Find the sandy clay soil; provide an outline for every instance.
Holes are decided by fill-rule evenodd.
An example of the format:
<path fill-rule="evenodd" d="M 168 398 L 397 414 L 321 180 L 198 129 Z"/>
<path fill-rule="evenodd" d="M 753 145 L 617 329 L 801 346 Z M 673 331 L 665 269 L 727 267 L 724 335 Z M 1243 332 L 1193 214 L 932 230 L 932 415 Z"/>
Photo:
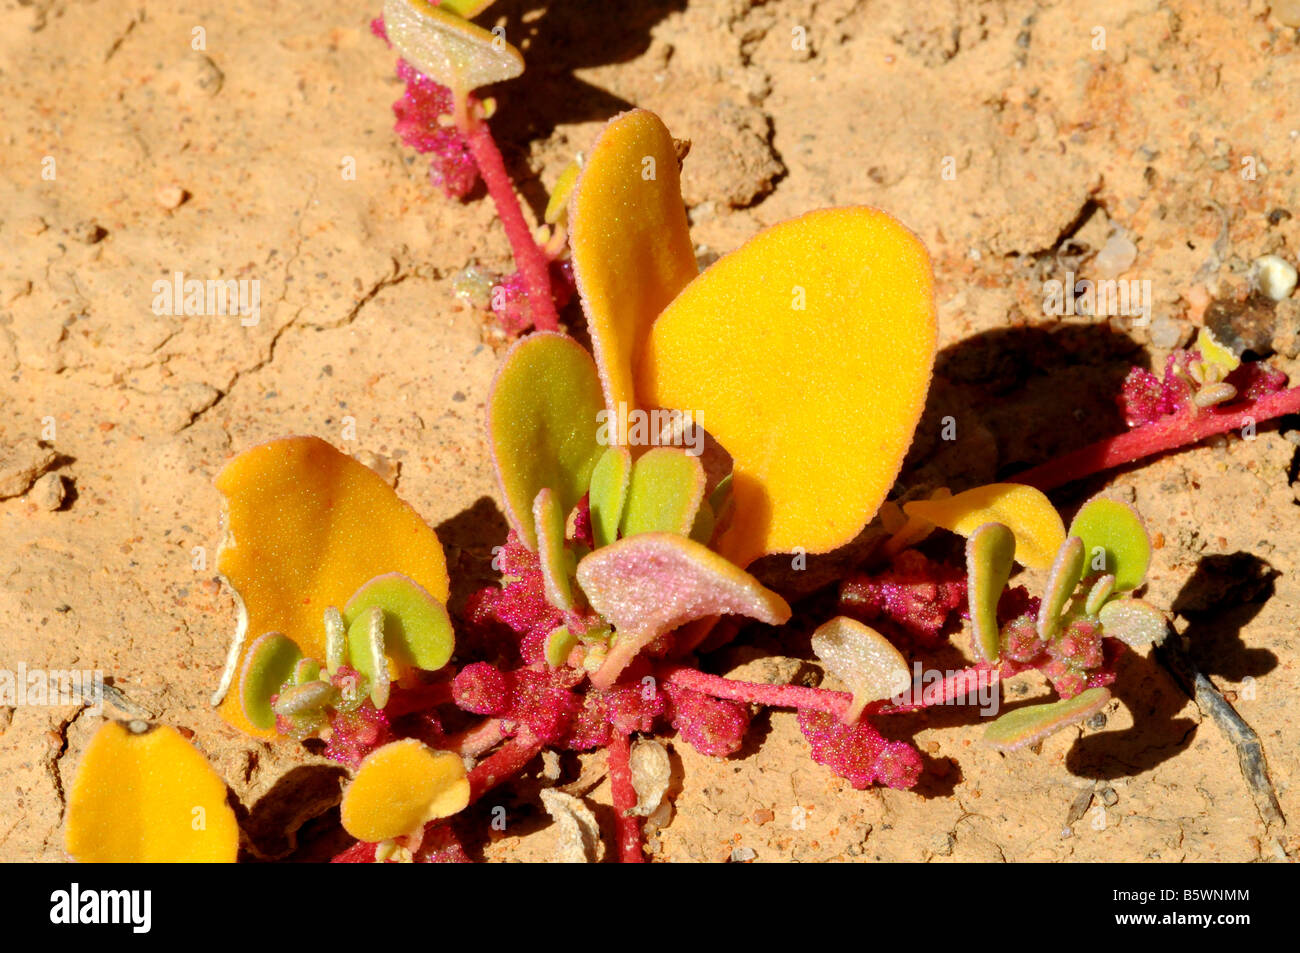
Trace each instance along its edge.
<path fill-rule="evenodd" d="M 212 573 L 220 510 L 213 475 L 239 449 L 290 432 L 319 434 L 383 470 L 444 539 L 459 598 L 490 579 L 489 553 L 505 532 L 480 424 L 502 339 L 453 294 L 451 276 L 468 264 L 508 271 L 510 251 L 488 200 L 447 201 L 392 133 L 393 57 L 368 31 L 372 2 L 165 4 L 154 0 L 5 0 L 0 7 L 0 574 L 0 667 L 102 669 L 135 706 L 190 733 L 246 807 L 260 854 L 318 858 L 337 846 L 338 773 L 296 745 L 250 742 L 221 721 L 206 704 L 223 664 L 235 607 Z M 1129 365 L 1162 366 L 1167 349 L 1189 339 L 1212 298 L 1243 298 L 1254 257 L 1300 250 L 1300 6 L 1259 0 L 1064 2 L 937 0 L 639 0 L 626 3 L 499 0 L 483 22 L 502 22 L 529 62 L 525 76 L 500 87 L 494 129 L 533 216 L 563 168 L 609 117 L 633 104 L 653 109 L 692 147 L 683 182 L 702 261 L 736 247 L 759 229 L 813 208 L 862 202 L 889 210 L 922 236 L 935 260 L 942 348 L 928 411 L 903 480 L 908 488 L 974 486 L 1123 428 L 1112 398 Z M 1130 654 L 1105 715 L 1010 756 L 981 747 L 979 717 L 953 708 L 887 723 L 926 754 L 926 774 L 914 791 L 856 790 L 810 760 L 792 713 L 758 715 L 744 751 L 721 761 L 672 742 L 674 819 L 648 843 L 661 861 L 1277 860 L 1300 852 L 1300 838 L 1252 799 L 1231 744 L 1151 657 Z M 1174 611 L 1193 658 L 1259 734 L 1283 816 L 1300 822 L 1300 663 L 1296 420 L 1282 420 L 1249 439 L 1220 440 L 1059 493 L 1064 508 L 1107 486 L 1138 505 L 1157 543 L 1148 599 Z M 0 707 L 0 859 L 61 860 L 66 790 L 98 718 L 79 707 Z M 1136 245 L 1125 275 L 1152 282 L 1152 324 L 1045 316 L 1041 283 L 1073 264 L 1086 273 L 1112 234 Z M 153 281 L 173 273 L 260 280 L 261 321 L 153 314 Z M 509 829 L 468 837 L 471 854 L 490 859 L 546 859 L 556 836 L 537 801 L 541 765 L 496 801 L 509 806 Z M 763 632 L 705 662 L 714 670 L 771 679 L 817 679 L 804 634 Z M 1253 319 L 1257 348 L 1296 379 L 1295 301 Z M 609 825 L 609 786 L 589 762 L 590 798 Z M 1007 687 L 1013 700 L 1048 694 L 1041 678 L 1022 675 Z M 938 420 L 955 415 L 959 439 L 939 440 Z M 295 842 L 279 832 L 323 811 Z"/>

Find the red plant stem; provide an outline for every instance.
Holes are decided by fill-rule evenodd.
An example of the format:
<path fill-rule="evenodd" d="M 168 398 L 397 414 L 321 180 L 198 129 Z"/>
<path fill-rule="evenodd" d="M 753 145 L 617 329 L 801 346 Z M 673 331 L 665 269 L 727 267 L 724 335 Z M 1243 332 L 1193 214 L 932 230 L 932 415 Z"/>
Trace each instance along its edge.
<path fill-rule="evenodd" d="M 1300 412 L 1300 386 L 1221 409 L 1215 408 L 1174 414 L 1064 455 L 1012 477 L 1015 482 L 1049 490 L 1103 471 L 1159 453 L 1196 442 L 1208 436 L 1236 429 L 1249 422 L 1257 424 L 1287 414 Z"/>
<path fill-rule="evenodd" d="M 784 707 L 823 712 L 841 718 L 852 702 L 850 693 L 793 685 L 778 685 L 746 682 L 709 674 L 687 666 L 665 665 L 657 670 L 661 679 L 682 687 L 707 694 L 713 697 L 774 707 Z M 956 699 L 974 696 L 981 677 L 993 682 L 1033 667 L 1007 662 L 999 670 L 986 665 L 977 665 L 951 674 L 935 686 L 926 686 L 916 691 L 917 697 L 902 704 L 885 701 L 870 702 L 863 710 L 863 715 L 901 714 L 940 704 L 948 704 Z"/>
<path fill-rule="evenodd" d="M 461 128 L 485 184 L 494 202 L 527 290 L 530 313 L 535 327 L 541 330 L 558 330 L 558 319 L 552 295 L 548 258 L 535 240 L 525 219 L 505 168 L 503 159 L 486 123 L 479 120 L 471 120 L 468 128 Z"/>
<path fill-rule="evenodd" d="M 500 719 L 489 719 L 471 729 L 442 738 L 436 747 L 442 750 L 448 750 L 462 755 L 477 756 L 490 749 L 507 736 L 506 732 Z"/>
<path fill-rule="evenodd" d="M 658 669 L 660 678 L 675 685 L 723 699 L 754 703 L 771 707 L 786 707 L 818 711 L 841 717 L 851 702 L 851 695 L 847 693 L 793 685 L 764 684 L 741 681 L 710 674 L 683 665 L 665 665 Z M 869 705 L 864 713 L 872 713 L 874 707 Z"/>
<path fill-rule="evenodd" d="M 474 802 L 496 786 L 517 774 L 540 752 L 543 743 L 529 734 L 519 734 L 469 772 L 468 777 L 470 785 L 470 803 Z"/>
<path fill-rule="evenodd" d="M 612 735 L 608 750 L 608 768 L 611 784 L 620 862 L 625 863 L 644 863 L 641 841 L 640 819 L 627 813 L 636 806 L 638 798 L 631 778 L 629 737 L 616 730 Z"/>
<path fill-rule="evenodd" d="M 384 710 L 391 719 L 417 711 L 423 711 L 453 701 L 451 682 L 440 682 L 435 684 L 418 685 L 411 688 L 404 688 L 399 685 L 393 691 L 390 699 Z"/>

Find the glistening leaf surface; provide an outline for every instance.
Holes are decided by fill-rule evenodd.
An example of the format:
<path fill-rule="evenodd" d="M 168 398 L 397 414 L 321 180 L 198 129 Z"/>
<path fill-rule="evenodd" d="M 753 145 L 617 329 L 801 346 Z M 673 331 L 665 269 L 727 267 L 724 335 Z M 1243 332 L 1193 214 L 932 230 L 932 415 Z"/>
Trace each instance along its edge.
<path fill-rule="evenodd" d="M 633 376 L 643 345 L 657 316 L 699 272 L 689 234 L 673 138 L 657 115 L 637 108 L 615 117 L 604 128 L 590 151 L 576 183 L 570 209 L 570 237 L 575 277 L 587 320 L 610 411 L 618 412 L 622 403 L 629 410 L 639 407 Z"/>
<path fill-rule="evenodd" d="M 506 515 L 527 548 L 536 551 L 537 541 L 532 508 L 539 491 L 550 488 L 560 509 L 567 514 L 588 491 L 594 467 L 605 449 L 597 442 L 598 415 L 605 407 L 596 368 L 589 353 L 571 338 L 555 332 L 538 332 L 521 339 L 508 351 L 494 381 L 488 401 L 488 436 L 504 498 Z"/>
<path fill-rule="evenodd" d="M 231 460 L 217 477 L 216 485 L 225 498 L 225 536 L 216 567 L 240 596 L 246 616 L 245 630 L 250 639 L 271 631 L 283 633 L 311 658 L 325 659 L 324 610 L 329 606 L 343 606 L 362 584 L 385 572 L 403 572 L 444 604 L 449 591 L 444 554 L 435 532 L 374 472 L 316 437 L 290 437 L 254 447 Z M 238 729 L 268 738 L 271 732 L 255 728 L 244 715 L 235 693 L 228 693 L 221 705 L 221 715 Z M 245 647 L 236 661 L 242 664 Z"/>
<path fill-rule="evenodd" d="M 108 721 L 99 728 L 84 753 L 69 795 L 65 842 L 68 853 L 79 862 L 150 863 L 189 862 L 235 862 L 240 835 L 234 814 L 227 802 L 226 785 L 197 750 L 174 728 L 159 725 L 137 734 L 119 722 Z"/>
<path fill-rule="evenodd" d="M 825 552 L 851 541 L 873 516 L 896 478 L 923 407 L 933 364 L 936 334 L 930 261 L 920 241 L 889 215 L 867 207 L 817 211 L 772 227 L 717 262 L 685 288 L 655 322 L 638 368 L 637 391 L 647 404 L 689 412 L 733 456 L 734 519 L 719 541 L 720 550 L 741 566 L 764 554 L 790 551 Z"/>

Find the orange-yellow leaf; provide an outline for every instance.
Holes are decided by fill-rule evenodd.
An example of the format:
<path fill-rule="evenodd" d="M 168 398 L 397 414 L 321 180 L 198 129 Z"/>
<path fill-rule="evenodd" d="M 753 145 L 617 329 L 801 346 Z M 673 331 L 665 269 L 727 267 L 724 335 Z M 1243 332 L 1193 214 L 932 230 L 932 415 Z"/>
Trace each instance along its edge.
<path fill-rule="evenodd" d="M 97 730 L 81 761 L 69 797 L 65 845 L 69 854 L 79 862 L 235 862 L 238 850 L 239 832 L 235 816 L 227 801 L 227 787 L 203 756 L 172 727 L 108 721 Z"/>
<path fill-rule="evenodd" d="M 310 658 L 325 659 L 324 610 L 329 606 L 342 607 L 362 584 L 386 572 L 404 573 L 444 604 L 449 593 L 444 553 L 434 531 L 374 472 L 316 437 L 289 437 L 252 448 L 229 462 L 215 482 L 225 499 L 225 534 L 216 567 L 243 601 L 229 672 L 239 671 L 248 638 L 277 630 L 293 641 Z M 235 727 L 261 737 L 272 737 L 274 732 L 255 728 L 242 713 L 237 697 L 218 692 L 222 716 Z"/>
<path fill-rule="evenodd" d="M 614 413 L 639 407 L 632 372 L 654 319 L 698 273 L 687 224 L 673 139 L 661 120 L 651 112 L 637 108 L 613 118 L 598 137 L 577 180 L 570 210 L 570 235 L 574 272 L 586 316 L 609 410 Z"/>
<path fill-rule="evenodd" d="M 999 483 L 974 488 L 945 499 L 915 500 L 902 504 L 905 512 L 967 537 L 985 523 L 996 522 L 1008 527 L 1015 536 L 1015 560 L 1028 568 L 1045 569 L 1050 567 L 1066 537 L 1064 524 L 1048 498 L 1040 491 L 1032 487 L 1011 483 Z"/>
<path fill-rule="evenodd" d="M 469 805 L 470 788 L 462 758 L 453 752 L 431 750 L 416 739 L 403 739 L 385 745 L 373 751 L 362 761 L 352 782 L 345 790 L 341 806 L 341 824 L 353 836 L 363 841 L 378 842 L 413 833 L 429 821 L 456 813 Z"/>
<path fill-rule="evenodd" d="M 874 515 L 897 476 L 924 404 L 934 358 L 936 330 L 930 262 L 922 243 L 889 215 L 868 207 L 821 210 L 769 228 L 691 282 L 655 322 L 638 369 L 638 392 L 647 404 L 695 413 L 698 421 L 733 457 L 734 518 L 719 542 L 720 551 L 742 566 L 763 554 L 792 551 L 825 552 L 851 541 Z"/>

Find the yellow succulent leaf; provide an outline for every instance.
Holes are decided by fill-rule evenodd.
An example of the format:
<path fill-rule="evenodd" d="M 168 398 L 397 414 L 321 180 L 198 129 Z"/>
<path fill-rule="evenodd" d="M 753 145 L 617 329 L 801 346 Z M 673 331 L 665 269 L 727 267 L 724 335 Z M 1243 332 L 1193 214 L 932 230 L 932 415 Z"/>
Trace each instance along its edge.
<path fill-rule="evenodd" d="M 289 437 L 254 447 L 231 460 L 217 477 L 216 485 L 225 498 L 225 532 L 216 567 L 243 603 L 232 661 L 237 672 L 247 646 L 239 643 L 276 630 L 295 642 L 307 657 L 325 659 L 324 610 L 329 606 L 342 607 L 363 584 L 386 572 L 404 573 L 442 603 L 447 601 L 449 586 L 443 550 L 434 531 L 376 473 L 317 437 Z M 273 737 L 275 732 L 256 728 L 245 718 L 235 692 L 221 700 L 221 715 L 238 729 L 259 737 Z"/>
<path fill-rule="evenodd" d="M 637 391 L 648 405 L 696 413 L 696 419 L 733 456 L 734 519 L 719 541 L 720 551 L 742 566 L 765 554 L 793 551 L 826 552 L 851 541 L 876 512 L 896 478 L 922 410 L 932 370 L 937 335 L 930 261 L 921 241 L 889 215 L 869 207 L 820 210 L 767 229 L 691 282 L 656 320 L 638 368 Z"/>
<path fill-rule="evenodd" d="M 999 483 L 974 488 L 944 499 L 915 500 L 902 504 L 906 515 L 920 518 L 967 537 L 985 523 L 1001 523 L 1010 529 L 1015 537 L 1015 560 L 1028 568 L 1049 569 L 1066 537 L 1062 519 L 1047 497 L 1036 488 L 1014 483 Z"/>
<path fill-rule="evenodd" d="M 614 413 L 639 407 L 632 372 L 654 319 L 698 273 L 683 203 L 674 142 L 663 122 L 650 111 L 635 109 L 611 119 L 597 139 L 576 182 L 570 210 L 570 237 L 575 277 L 587 319 L 608 409 Z"/>
<path fill-rule="evenodd" d="M 567 215 L 569 202 L 581 168 L 576 160 L 567 165 L 552 188 L 544 214 L 544 221 L 550 224 L 555 224 Z"/>
<path fill-rule="evenodd" d="M 402 739 L 376 749 L 362 761 L 352 782 L 345 790 L 341 806 L 342 826 L 353 836 L 365 842 L 378 842 L 413 833 L 429 821 L 456 813 L 469 805 L 470 787 L 462 758 L 453 752 L 432 750 L 415 739 Z"/>
<path fill-rule="evenodd" d="M 204 758 L 175 728 L 132 722 L 130 726 L 109 720 L 95 733 L 81 761 L 70 794 L 64 846 L 76 861 L 102 863 L 235 862 L 238 853 L 239 831 L 235 816 L 227 801 L 226 785 Z"/>

